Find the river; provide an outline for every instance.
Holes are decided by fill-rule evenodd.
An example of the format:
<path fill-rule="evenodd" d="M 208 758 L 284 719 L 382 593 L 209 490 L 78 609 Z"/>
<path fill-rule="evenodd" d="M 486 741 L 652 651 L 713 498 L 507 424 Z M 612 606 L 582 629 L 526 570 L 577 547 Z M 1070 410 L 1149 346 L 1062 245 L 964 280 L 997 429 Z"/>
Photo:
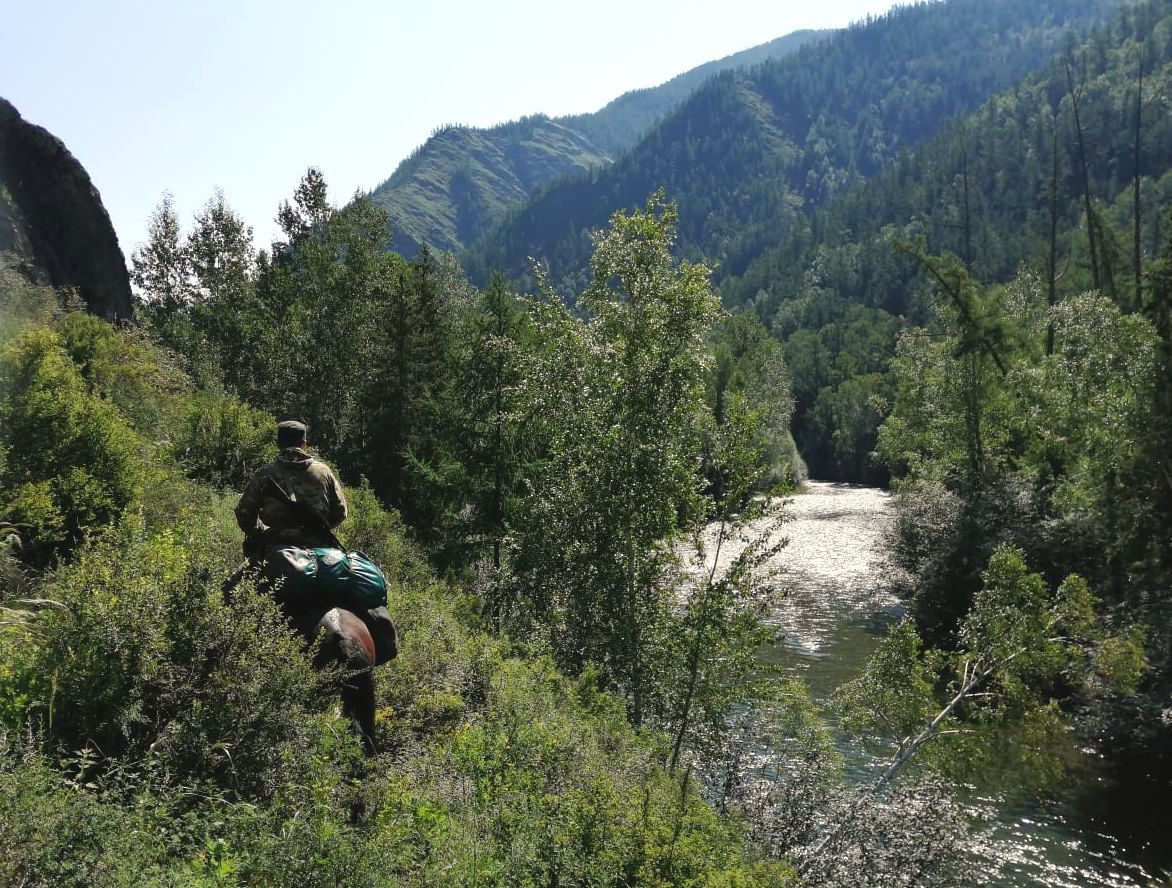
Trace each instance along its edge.
<path fill-rule="evenodd" d="M 891 519 L 891 495 L 874 488 L 808 481 L 805 492 L 794 497 L 786 511 L 791 519 L 772 532 L 789 540 L 772 564 L 787 592 L 772 616 L 784 635 L 784 643 L 768 656 L 803 676 L 816 699 L 825 700 L 834 689 L 858 673 L 889 626 L 903 615 L 903 604 L 891 593 L 891 573 L 884 557 L 884 533 Z M 1110 828 L 1111 815 L 1103 813 L 1103 767 L 1088 759 L 1078 771 L 1084 776 L 1057 800 L 1012 803 L 976 789 L 965 805 L 971 816 L 971 848 L 980 884 L 1004 888 L 1020 886 L 1051 886 L 1055 888 L 1130 888 L 1172 883 L 1157 867 L 1170 864 L 1167 848 L 1156 847 L 1155 839 L 1122 838 L 1122 830 Z M 847 756 L 846 779 L 860 781 L 876 771 L 881 761 L 843 736 L 840 743 Z M 721 561 L 736 556 L 736 545 L 723 547 Z"/>

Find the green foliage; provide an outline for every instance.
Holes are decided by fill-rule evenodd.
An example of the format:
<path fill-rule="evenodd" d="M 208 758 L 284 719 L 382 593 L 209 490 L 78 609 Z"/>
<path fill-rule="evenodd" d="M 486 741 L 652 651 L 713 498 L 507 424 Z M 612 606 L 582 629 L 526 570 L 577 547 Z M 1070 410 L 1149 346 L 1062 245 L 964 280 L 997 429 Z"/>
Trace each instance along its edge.
<path fill-rule="evenodd" d="M 1110 482 L 1128 475 L 1149 431 L 1152 418 L 1157 355 L 1157 335 L 1151 324 L 1141 316 L 1121 314 L 1115 303 L 1098 295 L 1086 294 L 1068 300 L 1055 307 L 1049 319 L 1054 339 L 1053 352 L 1034 369 L 1024 371 L 1012 381 L 1032 408 L 1033 452 L 1028 455 L 1032 464 L 1048 463 L 1062 468 L 1053 493 L 1056 508 L 1065 511 L 1088 509 L 1103 513 L 1110 507 L 1109 499 L 1117 495 Z"/>
<path fill-rule="evenodd" d="M 794 432 L 816 475 L 883 482 L 871 465 L 827 460 L 824 455 L 838 454 L 843 433 L 859 442 L 846 452 L 865 453 L 881 414 L 871 418 L 866 434 L 837 424 L 829 393 L 819 410 L 820 391 L 859 374 L 885 373 L 888 401 L 892 376 L 886 371 L 897 331 L 905 323 L 929 325 L 938 291 L 929 270 L 892 251 L 893 242 L 924 240 L 932 254 L 952 253 L 982 285 L 1010 280 L 1024 264 L 1041 271 L 1048 303 L 1097 286 L 1090 273 L 1083 176 L 1064 59 L 1057 58 L 987 101 L 979 111 L 945 124 L 919 147 L 895 153 L 889 167 L 861 185 L 814 204 L 773 242 L 753 250 L 745 267 L 724 263 L 731 276 L 720 283 L 726 305 L 751 304 L 786 342 L 797 398 Z M 1145 3 L 1126 9 L 1084 42 L 1052 43 L 1048 54 L 1064 48 L 1073 68 L 1081 121 L 1088 147 L 1085 159 L 1103 291 L 1130 311 L 1137 309 L 1136 261 L 1145 266 L 1159 248 L 1171 130 L 1154 108 L 1169 72 L 1169 20 L 1163 3 Z M 867 348 L 858 336 L 841 338 L 846 314 L 864 309 L 891 332 L 873 337 L 880 350 Z M 1141 131 L 1137 143 L 1135 102 L 1139 59 L 1144 59 Z M 899 98 L 915 104 L 915 89 Z M 1133 205 L 1137 176 L 1141 205 Z"/>
<path fill-rule="evenodd" d="M 923 646 L 913 624 L 906 619 L 892 627 L 879 645 L 862 674 L 838 691 L 836 702 L 843 712 L 842 726 L 848 732 L 873 734 L 884 737 L 904 738 L 913 736 L 934 713 L 935 694 L 933 669 L 925 660 Z"/>
<path fill-rule="evenodd" d="M 320 233 L 329 222 L 334 210 L 328 201 L 328 187 L 319 168 L 310 167 L 296 189 L 293 203 L 283 202 L 278 210 L 277 219 L 287 239 L 287 246 L 296 246 L 315 234 Z"/>
<path fill-rule="evenodd" d="M 244 594 L 233 611 L 220 602 L 219 581 L 224 562 L 195 564 L 191 553 L 215 551 L 193 528 L 142 535 L 129 530 L 84 550 L 76 564 L 60 569 L 44 583 L 44 594 L 59 604 L 39 614 L 41 642 L 26 667 L 31 699 L 30 713 L 50 746 L 67 751 L 91 746 L 103 757 L 139 761 L 184 781 L 207 781 L 252 795 L 263 794 L 280 770 L 291 765 L 288 752 L 306 743 L 298 703 L 311 699 L 316 682 L 270 601 Z"/>
<path fill-rule="evenodd" d="M 110 404 L 88 393 L 83 377 L 67 355 L 60 335 L 41 327 L 19 335 L 0 352 L 0 438 L 4 446 L 3 509 L 6 520 L 21 527 L 29 558 L 42 565 L 68 554 L 92 532 L 115 521 L 137 496 L 141 484 L 140 441 Z"/>
<path fill-rule="evenodd" d="M 375 556 L 392 580 L 391 610 L 405 640 L 400 658 L 377 673 L 378 735 L 387 755 L 360 766 L 358 747 L 334 712 L 333 677 L 313 673 L 301 645 L 266 597 L 243 585 L 226 605 L 219 584 L 234 563 L 237 534 L 230 515 L 232 499 L 205 486 L 230 484 L 265 454 L 273 420 L 218 392 L 195 389 L 171 370 L 166 354 L 139 337 L 75 315 L 55 329 L 28 326 L 7 344 L 2 361 L 16 427 L 41 447 L 127 446 L 86 465 L 126 467 L 138 484 L 124 507 L 98 517 L 52 498 L 71 468 L 58 457 L 52 477 L 20 486 L 28 503 L 44 505 L 46 528 L 56 519 L 86 526 L 87 532 L 50 573 L 29 574 L 6 551 L 0 578 L 0 839 L 5 846 L 0 879 L 28 885 L 505 885 L 549 883 L 791 885 L 793 871 L 783 863 L 755 859 L 737 822 L 719 815 L 700 796 L 698 782 L 663 769 L 667 737 L 629 727 L 624 701 L 600 690 L 593 670 L 574 681 L 559 675 L 549 660 L 525 659 L 509 644 L 476 631 L 478 600 L 458 587 L 436 584 L 396 513 L 383 508 L 369 485 L 348 491 L 351 519 L 342 529 L 347 544 Z M 15 438 L 4 438 L 3 478 L 51 465 Z M 699 374 L 693 370 L 685 389 L 700 397 Z M 77 427 L 81 444 L 58 434 Z"/>
<path fill-rule="evenodd" d="M 443 567 L 461 561 L 458 514 L 462 506 L 463 468 L 452 442 L 464 418 L 456 398 L 458 373 L 455 361 L 456 298 L 449 271 L 425 249 L 381 295 L 384 300 L 375 319 L 384 340 L 375 344 L 366 387 L 359 394 L 364 424 L 377 447 L 367 446 L 360 454 L 374 489 L 401 513 Z"/>
<path fill-rule="evenodd" d="M 6 850 L 0 865 L 0 882 L 48 888 L 52 886 L 127 886 L 158 883 L 159 871 L 149 863 L 161 852 L 164 841 L 151 821 L 139 811 L 127 811 L 105 803 L 75 783 L 66 782 L 46 762 L 35 757 L 19 758 L 11 748 L 2 748 L 0 759 L 0 838 Z"/>
<path fill-rule="evenodd" d="M 1029 572 L 1022 551 L 1003 546 L 994 551 L 982 576 L 982 585 L 960 627 L 956 651 L 925 649 L 911 621 L 904 621 L 883 641 L 863 674 L 843 687 L 836 696 L 847 726 L 899 739 L 892 765 L 876 785 L 880 788 L 912 758 L 962 779 L 978 773 L 986 783 L 1002 776 L 1019 782 L 1027 774 L 1042 787 L 1054 787 L 1060 779 L 1068 724 L 1061 705 L 1073 696 L 1129 694 L 1146 668 L 1140 626 L 1114 633 L 1097 612 L 1098 603 L 1083 578 L 1072 574 L 1053 591 L 1040 574 Z"/>
<path fill-rule="evenodd" d="M 428 568 L 417 549 L 409 542 L 407 529 L 398 513 L 382 506 L 370 486 L 365 481 L 358 487 L 345 490 L 349 512 L 346 523 L 338 530 L 347 548 L 364 552 L 380 565 L 393 565 L 395 576 L 402 582 L 420 583 L 428 576 Z"/>
<path fill-rule="evenodd" d="M 437 250 L 460 250 L 526 200 L 537 188 L 563 177 L 609 163 L 612 154 L 575 127 L 539 114 L 486 129 L 452 125 L 440 128 L 395 170 L 394 174 L 371 192 L 368 199 L 386 213 L 392 226 L 389 247 L 411 257 L 424 245 Z"/>
<path fill-rule="evenodd" d="M 260 412 L 223 393 L 202 391 L 193 393 L 186 407 L 186 415 L 178 439 L 172 443 L 173 452 L 189 477 L 216 487 L 241 490 L 254 469 L 275 456 L 275 425 L 269 415 Z"/>
<path fill-rule="evenodd" d="M 917 623 L 939 644 L 956 628 L 978 585 L 979 572 L 999 540 L 1021 545 L 1052 579 L 1077 568 L 1106 593 L 1118 595 L 1125 580 L 1111 564 L 1137 543 L 1135 521 L 1147 508 L 1125 509 L 1127 499 L 1143 502 L 1143 489 L 1125 481 L 1144 475 L 1141 453 L 1152 418 L 1156 335 L 1150 324 L 1140 316 L 1123 314 L 1114 303 L 1093 293 L 1072 297 L 1048 309 L 1040 282 L 1027 274 L 1006 287 L 975 293 L 968 278 L 957 278 L 970 291 L 965 303 L 977 306 L 966 314 L 944 305 L 933 329 L 912 329 L 901 338 L 893 368 L 897 381 L 895 402 L 879 434 L 879 453 L 905 483 L 895 541 L 896 557 L 914 573 Z M 1011 327 L 1013 336 L 991 332 Z"/>
<path fill-rule="evenodd" d="M 704 341 L 717 309 L 703 265 L 675 264 L 669 256 L 676 211 L 654 197 L 644 212 L 613 217 L 611 231 L 599 238 L 593 264 L 594 282 L 579 301 L 591 315 L 581 321 L 553 297 L 538 309 L 535 319 L 540 349 L 524 372 L 528 416 L 549 449 L 516 525 L 517 604 L 512 620 L 549 625 L 560 662 L 575 670 L 590 662 L 602 665 L 605 675 L 627 698 L 636 724 L 650 712 L 661 663 L 655 651 L 666 639 L 670 596 L 663 574 L 675 559 L 670 543 L 678 528 L 704 517 L 699 481 L 702 441 L 697 424 L 703 405 L 702 373 L 708 360 Z"/>
<path fill-rule="evenodd" d="M 32 284 L 20 271 L 15 258 L 12 254 L 0 252 L 0 296 L 3 300 L 3 310 L 0 314 L 0 343 L 6 343 L 25 327 L 34 324 L 48 324 L 66 305 L 77 305 L 80 300 L 72 299 L 49 288 Z"/>
<path fill-rule="evenodd" d="M 165 192 L 148 222 L 147 242 L 139 246 L 131 256 L 131 279 L 140 292 L 150 302 L 160 321 L 166 322 L 191 299 L 187 258 L 181 238 L 181 227 L 174 209 L 172 196 Z"/>
<path fill-rule="evenodd" d="M 190 386 L 187 379 L 170 365 L 168 357 L 150 342 L 141 332 L 128 329 L 120 331 L 94 316 L 80 312 L 71 312 L 61 317 L 53 327 L 61 336 L 64 349 L 84 379 L 90 393 L 112 403 L 138 434 L 148 437 L 164 436 L 171 418 L 170 398 L 183 392 Z"/>
<path fill-rule="evenodd" d="M 528 469 L 544 445 L 524 427 L 523 368 L 526 352 L 532 350 L 533 328 L 519 298 L 507 291 L 503 277 L 497 275 L 481 297 L 475 310 L 467 313 L 461 338 L 468 353 L 461 357 L 457 383 L 462 414 L 455 444 L 467 477 L 465 494 L 472 512 L 466 533 L 475 549 L 490 557 L 494 576 L 486 593 L 486 611 L 493 616 L 499 608 L 498 591 L 504 541 L 523 493 Z"/>
<path fill-rule="evenodd" d="M 789 867 L 748 857 L 737 823 L 720 817 L 699 797 L 695 782 L 681 783 L 662 771 L 662 739 L 629 728 L 622 702 L 599 691 L 591 674 L 574 683 L 559 675 L 548 661 L 518 659 L 506 645 L 470 630 L 460 603 L 442 587 L 417 582 L 386 562 L 398 582 L 391 606 L 407 642 L 400 659 L 379 673 L 379 736 L 390 754 L 355 772 L 355 743 L 339 738 L 337 719 L 316 714 L 318 680 L 266 600 L 246 594 L 229 610 L 194 556 L 209 548 L 201 538 L 166 534 L 136 541 L 154 560 L 115 561 L 106 547 L 88 551 L 79 564 L 53 575 L 46 589 L 69 607 L 43 613 L 31 673 L 37 693 L 51 692 L 52 716 L 36 702 L 29 711 L 44 727 L 40 744 L 0 748 L 0 835 L 6 839 L 5 871 L 30 884 L 367 885 L 494 885 L 592 881 L 597 884 L 788 884 Z M 384 553 L 406 544 L 387 538 Z"/>
<path fill-rule="evenodd" d="M 714 360 L 708 371 L 708 401 L 718 427 L 724 422 L 728 400 L 741 394 L 758 414 L 755 445 L 761 452 L 757 458 L 770 468 L 762 482 L 767 487 L 782 481 L 793 483 L 805 480 L 806 468 L 794 444 L 789 428 L 794 406 L 790 376 L 779 343 L 771 337 L 753 312 L 739 310 L 717 325 L 712 348 Z"/>
<path fill-rule="evenodd" d="M 759 495 L 770 468 L 761 458 L 767 446 L 762 439 L 762 409 L 749 409 L 742 394 L 734 394 L 728 398 L 722 420 L 711 433 L 708 471 L 715 480 L 711 489 L 715 534 L 708 528 L 694 530 L 695 561 L 673 584 L 684 598 L 674 627 L 669 628 L 665 656 L 675 660 L 678 688 L 667 693 L 678 700 L 669 711 L 674 739 L 669 765 L 675 769 L 685 748 L 707 768 L 721 771 L 726 794 L 738 780 L 738 715 L 748 703 L 793 715 L 793 708 L 801 708 L 802 696 L 777 668 L 761 662 L 759 651 L 779 643 L 777 632 L 768 624 L 778 593 L 767 565 L 785 544 L 770 535 L 783 518 L 780 484 Z"/>

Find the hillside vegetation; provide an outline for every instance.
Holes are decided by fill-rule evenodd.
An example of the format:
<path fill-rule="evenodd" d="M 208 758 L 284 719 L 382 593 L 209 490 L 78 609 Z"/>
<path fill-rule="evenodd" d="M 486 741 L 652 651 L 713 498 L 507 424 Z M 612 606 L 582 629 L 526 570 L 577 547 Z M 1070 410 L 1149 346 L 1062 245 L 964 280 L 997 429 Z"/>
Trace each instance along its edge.
<path fill-rule="evenodd" d="M 464 262 L 473 279 L 482 280 L 496 268 L 515 278 L 529 274 L 529 256 L 547 263 L 552 280 L 572 291 L 582 285 L 590 249 L 589 230 L 600 227 L 617 208 L 637 206 L 659 187 L 681 207 L 681 248 L 716 265 L 718 277 L 740 274 L 761 251 L 772 245 L 808 211 L 891 165 L 900 151 L 932 137 L 947 119 L 974 109 L 1051 58 L 1073 38 L 1120 7 L 1116 0 L 1089 3 L 1072 0 L 956 0 L 897 8 L 883 17 L 856 25 L 786 57 L 744 72 L 724 72 L 707 83 L 611 166 L 552 184 L 472 246 Z"/>
<path fill-rule="evenodd" d="M 724 280 L 721 291 L 728 304 L 751 305 L 786 343 L 798 403 L 794 430 L 817 476 L 883 480 L 885 470 L 872 455 L 884 409 L 867 401 L 890 401 L 893 391 L 889 367 L 896 335 L 906 323 L 929 323 L 940 297 L 933 275 L 902 246 L 915 242 L 931 253 L 953 253 L 976 279 L 986 284 L 1010 281 L 1023 266 L 1042 281 L 1049 305 L 1088 289 L 1099 289 L 1130 312 L 1144 306 L 1140 269 L 1156 255 L 1166 228 L 1172 134 L 1163 96 L 1172 73 L 1172 10 L 1166 2 L 1140 4 L 965 118 L 953 121 L 925 145 L 901 155 L 889 170 L 801 218 L 777 244 L 761 252 L 741 275 Z"/>
<path fill-rule="evenodd" d="M 363 549 L 383 565 L 392 583 L 391 609 L 405 641 L 399 659 L 377 671 L 379 756 L 365 760 L 336 708 L 336 674 L 316 674 L 268 595 L 244 587 L 227 603 L 219 586 L 240 558 L 231 489 L 272 454 L 274 419 L 221 391 L 192 384 L 176 358 L 138 331 L 118 331 L 6 269 L 1 272 L 0 395 L 4 426 L 0 477 L 7 538 L 0 563 L 0 884 L 49 886 L 238 885 L 503 885 L 557 879 L 612 884 L 789 885 L 792 868 L 755 852 L 739 823 L 721 816 L 699 796 L 697 782 L 668 771 L 666 735 L 631 728 L 622 699 L 601 689 L 597 669 L 566 678 L 547 652 L 487 633 L 474 592 L 436 579 L 396 513 L 384 509 L 365 485 L 347 489 L 352 513 L 341 531 L 346 547 Z"/>

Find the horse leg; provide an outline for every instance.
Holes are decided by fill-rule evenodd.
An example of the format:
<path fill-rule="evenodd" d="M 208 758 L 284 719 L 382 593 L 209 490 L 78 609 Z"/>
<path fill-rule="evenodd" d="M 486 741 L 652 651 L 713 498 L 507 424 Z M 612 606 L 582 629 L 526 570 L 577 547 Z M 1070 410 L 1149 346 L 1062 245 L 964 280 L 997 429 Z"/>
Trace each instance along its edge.
<path fill-rule="evenodd" d="M 359 617 L 344 609 L 334 608 L 324 614 L 317 623 L 321 636 L 314 663 L 319 668 L 331 663 L 338 663 L 346 673 L 340 691 L 343 712 L 350 721 L 353 730 L 360 740 L 364 753 L 368 756 L 375 755 L 375 693 L 372 670 L 376 662 L 374 644 L 366 625 Z"/>
<path fill-rule="evenodd" d="M 374 740 L 375 728 L 375 692 L 372 672 L 368 669 L 364 669 L 349 677 L 342 685 L 341 696 L 343 711 L 351 721 L 352 728 L 359 737 L 365 755 L 372 756 L 377 752 Z"/>

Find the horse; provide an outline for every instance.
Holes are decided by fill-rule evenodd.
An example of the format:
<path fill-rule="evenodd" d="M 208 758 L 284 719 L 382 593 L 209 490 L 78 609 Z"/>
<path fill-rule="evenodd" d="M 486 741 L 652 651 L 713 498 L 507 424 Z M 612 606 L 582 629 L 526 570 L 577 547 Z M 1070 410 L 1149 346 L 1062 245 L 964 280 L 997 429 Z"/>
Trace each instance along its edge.
<path fill-rule="evenodd" d="M 352 731 L 359 739 L 364 753 L 369 757 L 377 752 L 374 741 L 376 700 L 372 670 L 379 663 L 375 641 L 365 621 L 349 609 L 327 602 L 281 607 L 295 629 L 314 649 L 312 664 L 319 671 L 335 664 L 342 670 L 340 692 L 343 714 L 349 719 Z"/>
<path fill-rule="evenodd" d="M 254 579 L 258 587 L 272 593 L 287 621 L 313 651 L 312 662 L 315 669 L 322 670 L 335 665 L 341 670 L 340 697 L 343 711 L 366 756 L 373 756 L 377 751 L 374 740 L 376 699 L 372 671 L 374 667 L 396 655 L 397 642 L 389 617 L 385 621 L 390 628 L 390 638 L 377 645 L 367 620 L 347 607 L 328 599 L 311 600 L 304 595 L 284 595 L 280 584 L 275 585 L 265 576 L 262 566 L 246 560 L 224 583 L 222 590 L 227 601 L 238 584 L 247 576 Z"/>

